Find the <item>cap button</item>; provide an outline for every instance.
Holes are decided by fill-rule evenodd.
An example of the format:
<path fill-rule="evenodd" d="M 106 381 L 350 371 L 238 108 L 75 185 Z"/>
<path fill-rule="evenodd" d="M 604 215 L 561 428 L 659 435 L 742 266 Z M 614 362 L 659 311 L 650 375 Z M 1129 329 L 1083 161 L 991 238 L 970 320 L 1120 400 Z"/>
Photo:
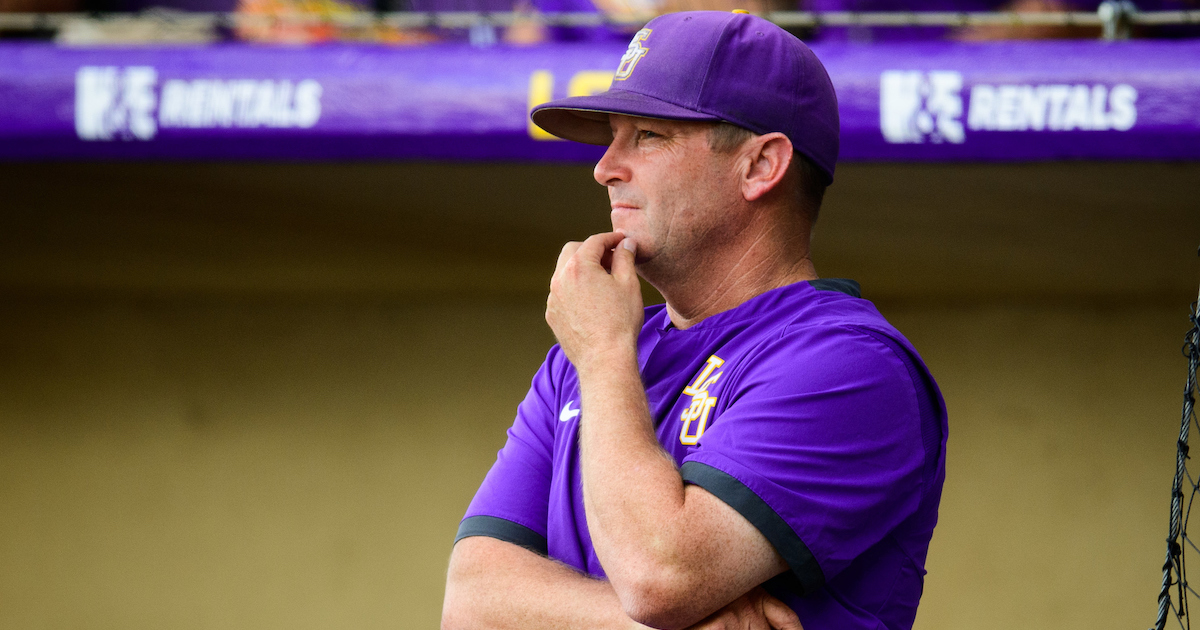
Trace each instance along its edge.
<path fill-rule="evenodd" d="M 735 10 L 730 11 L 735 14 L 749 14 L 750 12 L 746 10 L 738 9 L 733 9 Z"/>

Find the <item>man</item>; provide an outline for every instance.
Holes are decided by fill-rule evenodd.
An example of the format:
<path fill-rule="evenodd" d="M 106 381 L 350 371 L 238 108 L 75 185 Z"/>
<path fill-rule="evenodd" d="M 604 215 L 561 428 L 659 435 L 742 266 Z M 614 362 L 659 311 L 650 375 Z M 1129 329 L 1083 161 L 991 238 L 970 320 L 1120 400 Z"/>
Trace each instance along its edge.
<path fill-rule="evenodd" d="M 613 231 L 564 247 L 551 283 L 546 317 L 558 340 L 536 377 L 496 462 L 467 511 L 451 558 L 443 618 L 443 628 L 668 628 L 703 627 L 839 629 L 911 627 L 922 588 L 925 559 L 944 479 L 946 418 L 939 392 L 914 349 L 847 280 L 819 280 L 808 252 L 811 229 L 837 157 L 838 125 L 833 88 L 820 62 L 803 43 L 763 19 L 738 13 L 692 12 L 659 16 L 635 36 L 607 93 L 552 102 L 534 110 L 533 121 L 558 136 L 609 146 L 593 174 L 609 190 Z M 638 274 L 662 292 L 667 304 L 642 310 Z"/>

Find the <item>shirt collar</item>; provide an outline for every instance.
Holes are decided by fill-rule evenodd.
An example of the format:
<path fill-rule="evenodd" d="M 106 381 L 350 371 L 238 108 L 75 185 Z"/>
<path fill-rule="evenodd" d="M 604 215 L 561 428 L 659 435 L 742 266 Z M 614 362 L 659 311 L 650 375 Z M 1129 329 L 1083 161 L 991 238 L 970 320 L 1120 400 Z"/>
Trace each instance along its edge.
<path fill-rule="evenodd" d="M 780 309 L 796 310 L 809 300 L 813 299 L 818 291 L 830 291 L 843 293 L 856 298 L 861 298 L 861 286 L 854 280 L 834 278 L 798 282 L 767 291 L 751 298 L 731 309 L 710 316 L 682 332 L 700 331 L 723 327 L 747 320 L 755 319 L 766 314 L 776 312 Z M 676 330 L 664 306 L 661 313 L 662 321 L 656 326 L 661 333 Z"/>

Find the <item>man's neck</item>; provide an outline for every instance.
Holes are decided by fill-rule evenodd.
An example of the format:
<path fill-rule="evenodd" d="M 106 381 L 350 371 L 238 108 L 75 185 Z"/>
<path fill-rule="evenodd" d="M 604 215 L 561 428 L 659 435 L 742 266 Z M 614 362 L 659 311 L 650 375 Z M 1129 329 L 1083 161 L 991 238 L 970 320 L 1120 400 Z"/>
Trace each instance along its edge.
<path fill-rule="evenodd" d="M 680 329 L 686 329 L 715 314 L 729 310 L 760 294 L 789 284 L 818 278 L 815 268 L 809 256 L 807 232 L 804 237 L 782 238 L 779 232 L 771 230 L 758 233 L 756 237 L 730 243 L 725 251 L 711 252 L 693 265 L 687 273 L 655 285 L 666 300 L 668 313 L 673 325 Z"/>

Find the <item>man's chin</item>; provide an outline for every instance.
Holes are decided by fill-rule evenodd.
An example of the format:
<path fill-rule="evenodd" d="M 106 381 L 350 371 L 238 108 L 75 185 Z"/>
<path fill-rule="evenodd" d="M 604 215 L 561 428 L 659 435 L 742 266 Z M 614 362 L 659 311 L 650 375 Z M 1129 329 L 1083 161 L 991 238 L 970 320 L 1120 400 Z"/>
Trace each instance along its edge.
<path fill-rule="evenodd" d="M 636 260 L 639 264 L 650 257 L 653 251 L 653 247 L 646 239 L 642 237 L 642 233 L 634 229 L 614 225 L 613 230 L 623 233 L 625 238 L 633 240 L 636 245 Z"/>
<path fill-rule="evenodd" d="M 635 257 L 635 264 L 640 271 L 645 264 L 652 264 L 655 257 L 655 253 L 652 247 L 648 246 L 644 246 L 642 242 L 635 235 L 627 234 L 627 238 L 632 238 L 637 245 Z"/>
<path fill-rule="evenodd" d="M 642 244 L 643 240 L 644 231 L 640 229 L 636 223 L 629 221 L 620 221 L 614 220 L 611 223 L 613 232 L 620 232 L 624 234 L 626 238 L 631 238 L 638 242 L 639 246 Z"/>
<path fill-rule="evenodd" d="M 617 208 L 610 211 L 610 222 L 614 231 L 621 231 L 628 235 L 640 232 L 642 215 L 640 210 L 628 208 Z"/>

